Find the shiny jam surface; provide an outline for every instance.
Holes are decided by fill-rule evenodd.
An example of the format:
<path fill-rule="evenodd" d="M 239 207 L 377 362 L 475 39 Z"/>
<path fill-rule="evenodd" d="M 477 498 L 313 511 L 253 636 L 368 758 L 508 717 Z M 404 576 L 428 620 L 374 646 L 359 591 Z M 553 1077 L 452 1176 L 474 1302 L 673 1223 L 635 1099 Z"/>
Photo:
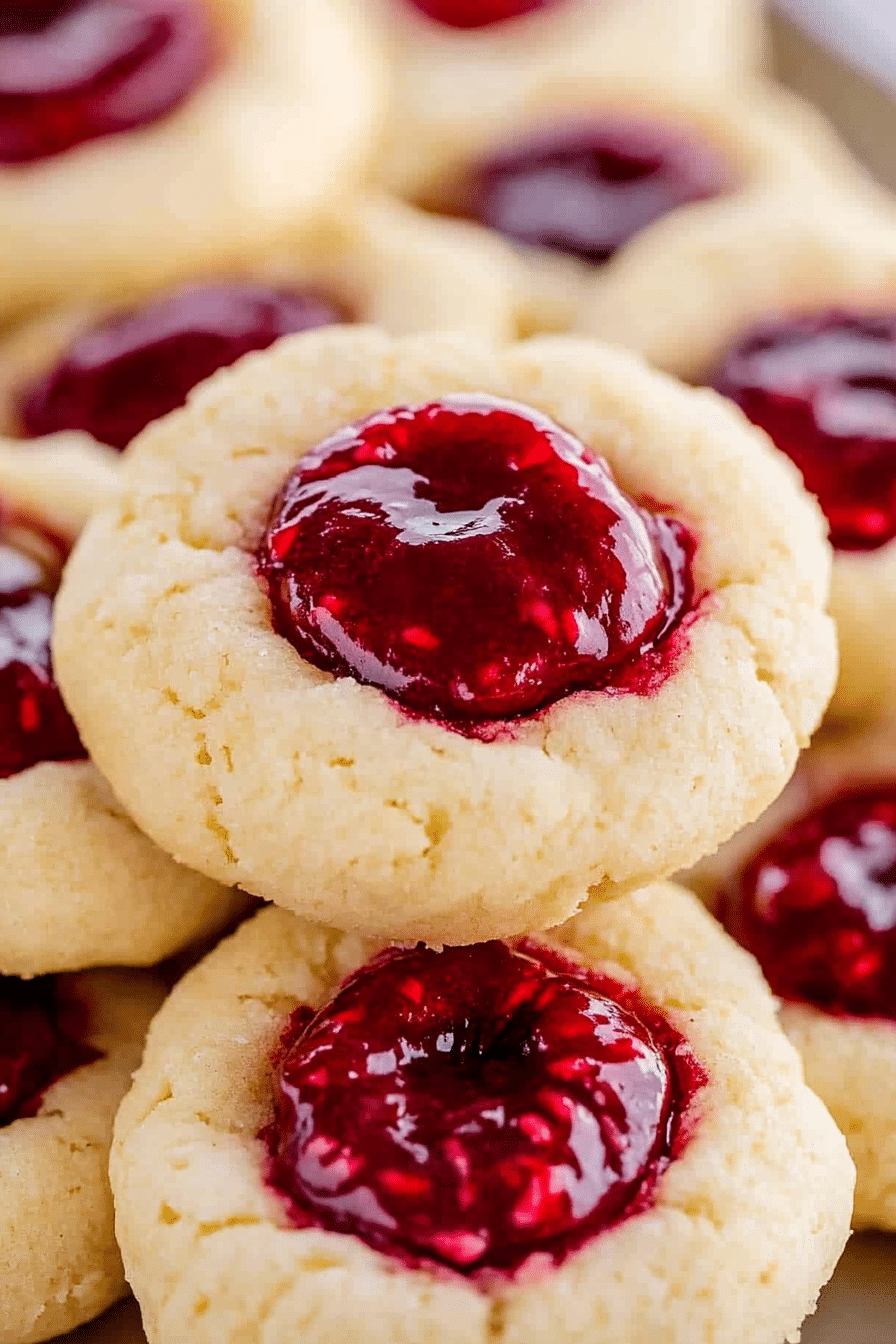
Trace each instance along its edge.
<path fill-rule="evenodd" d="M 65 0 L 61 3 L 0 3 L 0 165 L 25 164 L 55 156 L 90 140 L 140 127 L 156 121 L 181 103 L 205 77 L 213 62 L 215 42 L 202 0 Z"/>
<path fill-rule="evenodd" d="M 896 314 L 867 315 L 831 312 L 787 320 L 771 319 L 746 335 L 726 356 L 714 380 L 718 390 L 736 402 L 752 422 L 760 426 L 799 467 L 808 489 L 817 496 L 828 519 L 833 546 L 842 550 L 873 550 L 896 537 Z"/>
<path fill-rule="evenodd" d="M 774 992 L 785 999 L 808 1002 L 829 1012 L 896 1019 L 896 784 L 888 787 L 846 793 L 796 821 L 755 856 L 723 895 L 719 914 L 729 931 L 757 957 Z"/>
<path fill-rule="evenodd" d="M 485 27 L 511 20 L 541 9 L 557 7 L 566 0 L 408 0 L 415 8 L 434 21 L 444 26 L 460 29 L 473 29 Z"/>
<path fill-rule="evenodd" d="M 725 193 L 732 185 L 731 169 L 716 150 L 675 128 L 652 123 L 609 119 L 557 129 L 507 148 L 479 167 L 463 191 L 459 210 L 514 241 L 556 251 L 597 266 L 606 261 L 639 232 L 676 208 Z"/>
<path fill-rule="evenodd" d="M 312 665 L 380 688 L 409 711 L 443 721 L 461 731 L 533 713 L 575 690 L 588 688 L 651 694 L 672 674 L 684 641 L 683 619 L 693 607 L 691 572 L 692 539 L 679 522 L 636 505 L 617 485 L 606 464 L 548 418 L 527 408 L 481 395 L 459 395 L 423 407 L 388 410 L 340 431 L 304 457 L 280 493 L 257 557 L 271 600 L 275 627 Z"/>
<path fill-rule="evenodd" d="M 0 1127 L 37 1113 L 44 1093 L 52 1084 L 75 1069 L 100 1058 L 100 1053 L 80 1040 L 86 1029 L 85 1014 L 80 1004 L 65 995 L 56 979 L 51 977 L 28 981 L 0 976 Z"/>
<path fill-rule="evenodd" d="M 346 310 L 315 292 L 278 289 L 266 285 L 234 282 L 188 286 L 131 312 L 119 314 L 78 336 L 57 365 L 20 395 L 20 425 L 27 438 L 65 430 L 80 429 L 112 447 L 124 448 L 148 423 L 183 405 L 194 386 L 250 352 L 267 348 L 282 336 L 349 320 Z"/>
<path fill-rule="evenodd" d="M 53 599 L 65 557 L 63 549 L 51 537 L 12 515 L 0 513 L 0 778 L 6 778 L 43 761 L 75 760 L 86 755 L 53 677 L 50 650 Z"/>
<path fill-rule="evenodd" d="M 498 1271 L 512 1275 L 527 1262 L 550 1268 L 597 1233 L 650 1206 L 658 1178 L 688 1140 L 689 1106 L 707 1079 L 680 1034 L 636 993 L 529 940 L 513 945 L 495 942 L 461 948 L 386 950 L 352 976 L 317 1014 L 301 1008 L 291 1018 L 276 1061 L 276 1120 L 265 1136 L 271 1151 L 270 1182 L 288 1197 L 293 1222 L 349 1233 L 411 1265 L 437 1264 L 467 1275 Z"/>

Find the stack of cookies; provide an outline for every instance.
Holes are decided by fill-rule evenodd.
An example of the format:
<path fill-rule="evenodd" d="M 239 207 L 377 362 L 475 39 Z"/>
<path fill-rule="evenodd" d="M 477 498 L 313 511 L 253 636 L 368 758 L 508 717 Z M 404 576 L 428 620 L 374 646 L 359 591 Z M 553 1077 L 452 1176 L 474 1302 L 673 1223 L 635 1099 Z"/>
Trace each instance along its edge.
<path fill-rule="evenodd" d="M 81 1326 L 85 1344 L 323 1344 L 347 1332 L 369 1343 L 772 1344 L 795 1339 L 856 1225 L 896 1228 L 896 1095 L 887 1080 L 896 1043 L 896 753 L 880 720 L 896 687 L 896 655 L 878 630 L 896 604 L 896 215 L 818 116 L 759 78 L 763 28 L 753 0 L 95 0 L 0 6 L 0 576 L 0 847 L 8 862 L 0 921 L 0 1344 L 35 1344 Z M 130 1286 L 140 1306 L 90 1326 Z M 822 743 L 801 758 L 834 696 Z"/>

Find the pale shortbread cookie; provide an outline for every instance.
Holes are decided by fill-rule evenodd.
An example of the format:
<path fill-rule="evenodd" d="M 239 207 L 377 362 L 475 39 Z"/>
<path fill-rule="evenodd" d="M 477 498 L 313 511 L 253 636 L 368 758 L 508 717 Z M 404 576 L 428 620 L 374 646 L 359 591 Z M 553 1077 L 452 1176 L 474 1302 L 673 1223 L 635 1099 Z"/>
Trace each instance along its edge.
<path fill-rule="evenodd" d="M 712 377 L 726 351 L 756 323 L 768 317 L 806 314 L 834 308 L 874 312 L 896 310 L 896 213 L 859 210 L 833 200 L 820 201 L 811 209 L 800 199 L 759 195 L 747 209 L 735 202 L 720 207 L 716 220 L 669 220 L 663 249 L 653 249 L 647 239 L 637 240 L 609 267 L 599 288 L 595 286 L 583 313 L 582 329 L 637 351 L 662 369 L 696 383 Z M 830 714 L 852 719 L 885 712 L 896 690 L 896 649 L 884 633 L 896 620 L 896 541 L 870 552 L 836 552 L 830 606 L 838 627 L 841 673 Z"/>
<path fill-rule="evenodd" d="M 307 923 L 276 909 L 259 914 L 180 983 L 152 1027 L 144 1065 L 119 1115 L 111 1167 L 120 1240 L 130 1282 L 141 1304 L 150 1344 L 324 1343 L 343 1334 L 380 1344 L 425 1341 L 583 1341 L 600 1337 L 626 1344 L 774 1344 L 797 1339 L 799 1326 L 834 1267 L 848 1234 L 853 1176 L 845 1145 L 822 1105 L 804 1084 L 797 1056 L 776 1025 L 773 1003 L 754 964 L 686 893 L 668 884 L 587 911 L 550 940 L 625 983 L 635 983 L 685 1036 L 710 1077 L 696 1099 L 697 1124 L 688 1145 L 662 1177 L 651 1209 L 604 1232 L 543 1278 L 477 1289 L 458 1276 L 406 1270 L 351 1235 L 291 1228 L 285 1205 L 263 1181 L 268 1151 L 255 1135 L 272 1119 L 271 1057 L 295 1005 L 319 1006 L 380 945 Z"/>
<path fill-rule="evenodd" d="M 375 0 L 371 8 L 387 40 L 393 66 L 392 110 L 384 139 L 381 172 L 388 185 L 402 193 L 415 190 L 427 162 L 459 149 L 476 150 L 487 130 L 513 130 L 522 109 L 541 99 L 545 86 L 583 82 L 595 90 L 615 80 L 633 78 L 646 88 L 653 84 L 726 90 L 734 79 L 759 65 L 763 42 L 760 6 L 757 0 L 564 0 L 513 21 L 462 31 L 430 21 L 408 0 Z"/>
<path fill-rule="evenodd" d="M 232 262 L 305 220 L 335 193 L 349 189 L 363 172 L 382 115 L 385 86 L 382 54 L 358 0 L 203 0 L 217 26 L 222 55 L 218 65 L 179 106 L 163 118 L 135 130 L 90 141 L 53 158 L 0 170 L 0 312 L 12 313 L 31 305 L 79 294 L 115 293 L 120 287 L 138 283 L 163 283 L 211 264 Z"/>
<path fill-rule="evenodd" d="M 854 1225 L 896 1231 L 896 1023 L 830 1014 L 806 1004 L 784 1003 L 781 1009 L 782 1025 L 802 1056 L 807 1081 L 827 1105 L 845 1136 L 857 1169 Z M 855 736 L 829 737 L 817 743 L 804 755 L 787 789 L 760 819 L 682 878 L 713 908 L 725 885 L 759 850 L 800 817 L 851 787 L 886 783 L 896 787 L 896 734 L 891 726 L 880 725 Z"/>
<path fill-rule="evenodd" d="M 387 197 L 369 193 L 332 211 L 276 249 L 224 269 L 209 270 L 192 277 L 190 283 L 241 280 L 314 289 L 340 304 L 359 321 L 377 324 L 398 335 L 433 330 L 465 331 L 494 340 L 515 338 L 520 323 L 518 271 L 501 246 L 482 231 L 463 222 L 428 215 Z M 103 301 L 97 299 L 59 305 L 15 326 L 0 341 L 0 435 L 21 436 L 20 400 L 22 392 L 56 365 L 77 338 L 122 311 L 129 311 L 173 291 L 135 283 Z M 118 464 L 118 453 L 100 446 L 89 435 L 68 433 L 43 439 L 38 457 L 52 474 L 57 468 L 56 453 L 80 451 L 72 472 L 65 461 L 58 465 L 66 480 L 83 476 L 91 491 L 100 472 Z M 2 491 L 4 460 L 0 455 L 0 487 Z"/>
<path fill-rule="evenodd" d="M 721 399 L 666 380 L 624 353 L 568 338 L 546 338 L 503 350 L 446 335 L 394 340 L 370 328 L 332 328 L 293 338 L 216 376 L 193 394 L 189 406 L 146 430 L 128 452 L 120 502 L 94 517 L 72 556 L 58 601 L 54 656 L 67 701 L 96 760 L 143 829 L 183 862 L 317 919 L 386 936 L 459 942 L 549 927 L 576 912 L 586 885 L 611 896 L 693 862 L 758 814 L 778 792 L 819 718 L 834 682 L 833 627 L 824 612 L 830 561 L 818 509 L 798 485 L 795 469 Z M 339 428 L 382 408 L 417 404 L 462 391 L 486 392 L 536 407 L 606 457 L 625 489 L 676 510 L 700 538 L 693 571 L 697 590 L 712 594 L 688 633 L 688 653 L 660 690 L 651 695 L 570 695 L 538 715 L 513 722 L 496 742 L 475 741 L 434 722 L 411 721 L 380 690 L 316 670 L 273 630 L 254 555 L 275 495 L 302 455 Z"/>
<path fill-rule="evenodd" d="M 618 71 L 598 81 L 591 73 L 581 78 L 567 72 L 506 90 L 503 106 L 419 151 L 407 134 L 401 143 L 415 147 L 401 173 L 379 174 L 398 195 L 429 208 L 450 208 L 472 169 L 503 149 L 558 127 L 588 125 L 590 121 L 652 122 L 691 138 L 715 151 L 730 168 L 731 183 L 726 195 L 679 207 L 649 225 L 616 255 L 625 256 L 632 246 L 662 256 L 667 248 L 667 229 L 686 228 L 692 220 L 697 230 L 721 228 L 729 208 L 751 200 L 757 192 L 774 188 L 802 203 L 806 192 L 823 193 L 835 187 L 876 207 L 883 193 L 874 186 L 818 111 L 782 90 L 757 83 L 730 93 L 681 79 L 660 78 L 631 71 Z M 599 293 L 608 270 L 547 249 L 522 247 L 494 232 L 509 262 L 516 261 L 526 333 L 547 330 L 566 330 L 575 325 L 581 305 L 592 290 Z"/>
<path fill-rule="evenodd" d="M 242 897 L 175 863 L 138 830 L 91 761 L 45 761 L 0 781 L 0 865 L 5 876 L 0 891 L 0 974 L 30 976 L 100 965 L 150 965 L 231 922 L 246 905 Z M 82 435 L 55 435 L 33 445 L 0 441 L 0 500 L 56 530 L 63 541 L 72 542 L 92 507 L 115 498 L 115 476 L 105 458 L 114 456 Z"/>
<path fill-rule="evenodd" d="M 86 1042 L 103 1052 L 103 1057 L 63 1077 L 45 1092 L 38 1115 L 0 1127 L 0 1169 L 3 1178 L 0 1211 L 0 1344 L 38 1344 L 94 1318 L 127 1292 L 119 1251 L 114 1237 L 112 1197 L 108 1180 L 108 1158 L 114 1115 L 140 1060 L 146 1028 L 165 995 L 162 986 L 150 976 L 128 971 L 94 971 L 71 977 L 71 986 L 89 1011 Z"/>

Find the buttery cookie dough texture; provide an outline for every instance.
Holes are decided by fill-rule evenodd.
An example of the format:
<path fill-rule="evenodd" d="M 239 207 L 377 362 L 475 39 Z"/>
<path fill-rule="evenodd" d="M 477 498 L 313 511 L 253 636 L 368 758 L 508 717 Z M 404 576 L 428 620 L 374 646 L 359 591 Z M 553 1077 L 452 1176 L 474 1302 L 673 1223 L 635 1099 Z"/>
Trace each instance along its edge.
<path fill-rule="evenodd" d="M 844 1134 L 857 1170 L 853 1226 L 896 1231 L 896 1022 L 832 1014 L 808 1004 L 784 1002 L 780 1011 L 782 1027 L 801 1055 L 808 1084 L 821 1097 Z M 787 789 L 757 821 L 681 878 L 713 909 L 723 888 L 762 848 L 797 819 L 848 790 L 881 785 L 896 789 L 896 746 L 891 727 L 876 724 L 860 733 L 822 740 L 805 752 Z"/>
<path fill-rule="evenodd" d="M 775 1022 L 774 1003 L 754 964 L 687 893 L 669 885 L 594 907 L 544 941 L 641 990 L 686 1038 L 710 1077 L 696 1101 L 699 1113 L 689 1144 L 660 1179 L 653 1208 L 601 1233 L 549 1274 L 480 1290 L 458 1277 L 406 1270 L 351 1235 L 291 1227 L 286 1207 L 265 1183 L 267 1150 L 256 1134 L 272 1119 L 271 1058 L 294 1006 L 322 1006 L 343 979 L 381 946 L 268 909 L 244 926 L 180 983 L 153 1025 L 144 1063 L 118 1118 L 111 1168 L 120 1238 L 129 1278 L 142 1308 L 149 1344 L 234 1344 L 250 1335 L 255 1344 L 323 1341 L 348 1332 L 364 1341 L 502 1341 L 524 1344 L 538 1337 L 577 1342 L 598 1334 L 627 1344 L 691 1344 L 699 1337 L 721 1344 L 775 1344 L 794 1339 L 848 1237 L 853 1173 L 843 1140 L 824 1108 L 803 1082 L 797 1057 Z"/>
<path fill-rule="evenodd" d="M 357 321 L 374 323 L 398 335 L 431 330 L 465 331 L 494 341 L 514 338 L 520 323 L 517 267 L 509 263 L 501 244 L 465 222 L 429 216 L 389 197 L 368 192 L 339 208 L 326 212 L 271 251 L 245 259 L 238 265 L 191 275 L 188 283 L 247 282 L 316 292 L 342 305 Z M 50 371 L 78 339 L 119 314 L 138 311 L 142 305 L 176 294 L 178 286 L 156 287 L 136 282 L 104 297 L 64 303 L 16 325 L 0 339 L 0 434 L 21 437 L 20 397 L 24 390 Z M 75 482 L 80 471 L 86 490 L 95 490 L 97 478 L 108 490 L 110 469 L 118 468 L 119 455 L 85 434 L 68 432 L 41 439 L 39 457 L 50 474 L 57 468 L 56 454 L 78 454 L 57 461 L 62 474 Z"/>
<path fill-rule="evenodd" d="M 479 28 L 460 30 L 431 21 L 409 0 L 374 0 L 369 9 L 379 24 L 392 62 L 392 96 L 380 167 L 386 184 L 405 193 L 422 165 L 464 146 L 472 147 L 489 128 L 511 127 L 525 107 L 538 103 L 546 86 L 583 81 L 597 88 L 633 75 L 645 89 L 657 82 L 722 91 L 760 63 L 763 40 L 760 7 L 756 0 L 557 0 L 520 18 Z"/>
<path fill-rule="evenodd" d="M 210 13 L 221 51 L 215 66 L 181 104 L 162 118 L 133 130 L 101 137 L 50 158 L 0 169 L 0 311 L 7 314 L 77 294 L 111 293 L 134 284 L 161 284 L 211 266 L 239 263 L 247 251 L 265 247 L 285 231 L 300 225 L 337 193 L 350 191 L 364 172 L 383 111 L 385 94 L 384 57 L 361 4 L 354 0 L 199 0 Z"/>
<path fill-rule="evenodd" d="M 468 63 L 461 79 L 452 63 L 448 83 L 464 96 L 433 95 L 433 75 L 428 74 L 417 96 L 426 107 L 396 114 L 396 131 L 378 160 L 377 176 L 394 194 L 428 210 L 454 212 L 468 194 L 470 176 L 498 152 L 573 128 L 583 131 L 615 123 L 651 127 L 693 141 L 697 155 L 710 151 L 727 171 L 728 181 L 720 184 L 722 195 L 679 206 L 642 229 L 643 246 L 664 252 L 667 224 L 674 219 L 711 229 L 721 204 L 749 200 L 757 191 L 774 189 L 801 199 L 806 191 L 820 193 L 836 185 L 875 208 L 884 193 L 874 186 L 826 121 L 814 108 L 780 89 L 758 81 L 726 87 L 695 79 L 672 64 L 659 73 L 630 62 L 613 62 L 598 80 L 591 65 L 555 68 L 543 40 L 542 55 L 522 77 L 500 82 L 483 73 L 478 85 L 472 85 Z M 600 288 L 605 268 L 548 248 L 524 246 L 494 233 L 507 265 L 516 264 L 522 334 L 575 327 L 581 305 L 591 291 Z M 641 43 L 652 51 L 665 51 L 656 30 Z M 695 29 L 675 27 L 690 40 Z M 674 6 L 663 6 L 668 12 L 660 27 L 673 15 Z M 453 35 L 455 40 L 471 39 L 470 32 Z"/>
<path fill-rule="evenodd" d="M 896 306 L 896 213 L 857 209 L 826 197 L 809 209 L 804 199 L 759 194 L 746 210 L 733 201 L 713 223 L 669 220 L 664 247 L 658 251 L 638 239 L 608 267 L 600 288 L 594 287 L 582 314 L 583 331 L 633 349 L 660 368 L 697 384 L 714 374 L 722 356 L 735 341 L 763 319 L 834 311 L 893 313 Z M 849 720 L 886 713 L 896 690 L 896 646 L 882 634 L 896 622 L 896 540 L 872 551 L 835 551 L 830 609 L 837 625 L 841 673 L 830 709 L 831 717 Z"/>
<path fill-rule="evenodd" d="M 93 755 L 139 824 L 171 854 L 214 877 L 343 927 L 399 938 L 468 942 L 553 926 L 576 911 L 588 886 L 608 897 L 696 861 L 764 809 L 784 783 L 827 702 L 836 669 L 833 630 L 825 613 L 829 560 L 820 515 L 789 463 L 717 396 L 682 388 L 626 354 L 558 336 L 500 349 L 451 335 L 392 340 L 374 329 L 333 328 L 289 339 L 209 381 L 176 413 L 147 430 L 128 452 L 120 499 L 92 520 L 70 561 L 57 604 L 54 657 L 66 700 Z M 696 532 L 695 590 L 709 594 L 687 633 L 688 651 L 661 688 L 651 695 L 570 695 L 536 716 L 515 721 L 496 742 L 474 741 L 435 722 L 411 720 L 379 690 L 311 668 L 274 629 L 254 557 L 276 494 L 303 454 L 338 429 L 382 408 L 423 403 L 461 391 L 485 392 L 536 407 L 605 456 L 623 487 L 637 497 L 663 501 Z"/>
<path fill-rule="evenodd" d="M 175 863 L 139 831 L 91 760 L 43 761 L 0 781 L 0 858 L 5 876 L 0 893 L 0 974 L 32 976 L 102 965 L 150 965 L 230 923 L 246 905 L 243 896 Z M 94 507 L 115 498 L 115 477 L 102 452 L 84 435 L 53 435 L 32 446 L 0 440 L 0 501 L 56 531 L 63 540 L 70 543 Z"/>
<path fill-rule="evenodd" d="M 103 970 L 70 977 L 73 989 L 86 1005 L 90 1026 L 87 1041 L 103 1055 L 60 1079 L 47 1090 L 38 1113 L 0 1128 L 0 1169 L 3 1178 L 0 1211 L 0 1344 L 38 1344 L 93 1319 L 127 1292 L 121 1260 L 114 1233 L 112 1197 L 108 1179 L 108 1160 L 114 1116 L 139 1062 L 147 1026 L 165 996 L 162 985 L 140 972 Z"/>

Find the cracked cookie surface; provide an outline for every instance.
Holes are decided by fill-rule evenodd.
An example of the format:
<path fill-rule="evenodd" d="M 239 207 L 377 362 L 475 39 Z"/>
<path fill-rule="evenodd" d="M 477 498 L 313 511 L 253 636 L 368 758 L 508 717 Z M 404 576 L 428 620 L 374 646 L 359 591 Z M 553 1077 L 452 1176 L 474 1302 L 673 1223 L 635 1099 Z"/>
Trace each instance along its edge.
<path fill-rule="evenodd" d="M 0 974 L 32 976 L 102 965 L 151 965 L 230 923 L 245 906 L 242 896 L 174 863 L 139 830 L 90 760 L 41 760 L 0 779 L 0 856 L 6 872 L 0 896 Z M 95 506 L 114 498 L 116 477 L 103 451 L 79 434 L 46 437 L 38 446 L 0 440 L 0 505 L 57 534 L 64 551 Z M 14 661 L 16 656 L 6 631 L 6 655 Z"/>
<path fill-rule="evenodd" d="M 600 294 L 595 291 L 583 319 L 583 329 L 637 351 L 659 367 L 695 383 L 714 379 L 731 347 L 771 320 L 804 322 L 839 313 L 860 322 L 867 316 L 889 322 L 896 309 L 896 245 L 891 212 L 862 211 L 826 195 L 812 212 L 792 195 L 759 195 L 744 209 L 731 202 L 710 227 L 709 220 L 687 229 L 670 222 L 665 248 L 659 254 L 636 242 L 609 269 Z M 892 642 L 880 635 L 896 618 L 896 540 L 872 550 L 835 550 L 831 598 L 840 651 L 840 677 L 830 709 L 832 718 L 853 721 L 887 713 L 896 685 L 896 662 Z M 890 397 L 892 358 L 883 351 L 870 369 L 858 350 L 847 368 L 836 356 L 828 372 L 861 388 L 861 378 L 878 376 L 879 403 L 885 412 Z M 872 461 L 877 437 L 893 442 L 892 427 L 876 434 L 867 414 L 853 420 L 830 418 L 830 424 L 844 442 L 869 440 Z M 885 452 L 880 496 L 886 500 L 889 490 Z M 821 382 L 826 371 L 822 361 L 817 365 Z M 685 273 L 694 283 L 679 283 Z M 826 414 L 819 398 L 818 417 Z"/>
<path fill-rule="evenodd" d="M 75 995 L 86 1011 L 85 1041 L 101 1053 L 101 1057 L 67 1074 L 45 1090 L 37 1113 L 0 1127 L 0 1162 L 3 1174 L 3 1199 L 0 1208 L 0 1289 L 3 1305 L 0 1333 L 1 1344 L 39 1344 L 96 1317 L 127 1292 L 113 1225 L 112 1197 L 108 1179 L 108 1157 L 115 1113 L 140 1059 L 147 1025 L 164 998 L 164 988 L 149 975 L 125 971 L 94 971 L 62 978 L 67 991 Z"/>
<path fill-rule="evenodd" d="M 547 338 L 502 351 L 452 336 L 391 339 L 371 329 L 335 329 L 290 339 L 208 382 L 182 411 L 148 429 L 128 454 L 120 501 L 93 520 L 70 562 L 57 607 L 55 654 L 62 687 L 85 740 L 133 816 L 168 851 L 206 873 L 342 927 L 434 941 L 472 941 L 555 925 L 575 911 L 588 884 L 609 896 L 686 865 L 756 815 L 778 791 L 823 710 L 834 675 L 833 634 L 824 609 L 829 558 L 817 509 L 798 487 L 793 469 L 714 394 L 693 392 L 657 375 L 626 355 L 571 339 Z M 536 716 L 508 721 L 492 741 L 473 740 L 436 722 L 409 719 L 380 690 L 312 668 L 275 630 L 254 559 L 275 495 L 305 453 L 342 427 L 381 409 L 466 392 L 510 398 L 551 417 L 608 461 L 624 490 L 678 513 L 699 540 L 692 570 L 701 602 L 679 666 L 653 694 L 569 694 Z"/>
<path fill-rule="evenodd" d="M 285 1205 L 264 1181 L 268 1149 L 256 1136 L 273 1117 L 271 1056 L 296 1005 L 321 1006 L 339 983 L 383 944 L 306 923 L 279 909 L 261 912 L 182 981 L 153 1025 L 144 1064 L 119 1115 L 112 1167 L 120 1236 L 128 1272 L 142 1307 L 150 1344 L 175 1336 L 185 1344 L 235 1344 L 249 1330 L 257 1344 L 331 1337 L 349 1327 L 369 1341 L 483 1340 L 524 1341 L 537 1329 L 563 1342 L 592 1338 L 596 1327 L 626 1344 L 641 1344 L 660 1335 L 671 1344 L 691 1344 L 697 1334 L 719 1344 L 775 1344 L 792 1337 L 832 1269 L 847 1237 L 853 1175 L 842 1138 L 802 1080 L 798 1060 L 776 1025 L 773 1002 L 755 966 L 686 892 L 667 886 L 630 895 L 611 905 L 596 905 L 543 941 L 624 983 L 633 985 L 683 1034 L 710 1078 L 697 1097 L 698 1116 L 688 1145 L 661 1177 L 653 1207 L 604 1232 L 551 1272 L 483 1289 L 454 1274 L 405 1269 L 351 1235 L 292 1227 Z"/>

